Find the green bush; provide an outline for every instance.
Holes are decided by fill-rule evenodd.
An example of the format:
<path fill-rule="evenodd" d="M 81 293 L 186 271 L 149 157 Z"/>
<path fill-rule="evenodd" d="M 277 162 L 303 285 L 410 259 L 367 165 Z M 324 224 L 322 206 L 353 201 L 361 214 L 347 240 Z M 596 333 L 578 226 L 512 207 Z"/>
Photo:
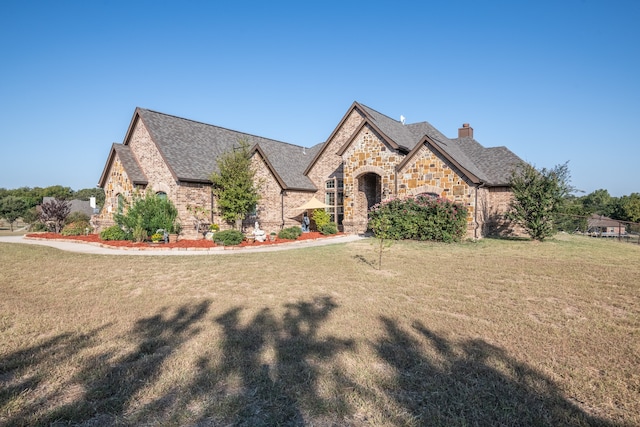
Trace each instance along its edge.
<path fill-rule="evenodd" d="M 467 225 L 467 208 L 443 198 L 426 196 L 418 196 L 413 198 L 391 200 L 380 203 L 372 207 L 369 213 L 369 227 L 373 232 L 375 236 L 387 239 L 399 240 L 404 239 L 452 242 L 461 240 L 465 236 Z"/>
<path fill-rule="evenodd" d="M 180 226 L 177 220 L 178 212 L 172 202 L 168 199 L 160 197 L 149 190 L 144 196 L 137 195 L 131 204 L 127 208 L 125 214 L 119 214 L 113 215 L 117 225 L 127 232 L 128 235 L 137 241 L 142 241 L 154 233 L 159 229 L 163 229 L 170 233 L 176 233 Z"/>
<path fill-rule="evenodd" d="M 302 233 L 302 231 L 300 227 L 294 227 L 296 226 L 292 227 L 285 228 L 278 233 L 278 238 L 283 239 L 292 240 L 296 240 Z"/>
<path fill-rule="evenodd" d="M 76 222 L 85 221 L 88 223 L 90 220 L 90 216 L 83 212 L 77 211 L 70 213 L 65 219 L 65 224 L 70 224 Z"/>
<path fill-rule="evenodd" d="M 75 236 L 84 235 L 89 233 L 93 231 L 93 229 L 88 221 L 79 220 L 81 221 L 77 221 L 69 223 L 62 229 L 61 234 L 67 236 Z"/>
<path fill-rule="evenodd" d="M 336 223 L 334 222 L 330 222 L 326 224 L 325 223 L 322 227 L 318 227 L 318 230 L 324 235 L 330 235 L 337 234 L 338 232 L 338 228 Z"/>
<path fill-rule="evenodd" d="M 218 245 L 229 246 L 237 245 L 242 242 L 244 237 L 242 233 L 238 230 L 231 229 L 229 230 L 225 230 L 214 233 L 213 237 L 213 241 Z"/>
<path fill-rule="evenodd" d="M 315 209 L 311 216 L 315 223 L 318 231 L 322 232 L 321 230 L 330 223 L 331 216 L 326 210 L 322 209 Z"/>
<path fill-rule="evenodd" d="M 105 229 L 101 231 L 100 236 L 100 240 L 111 240 L 115 241 L 122 240 L 128 240 L 130 239 L 126 232 L 122 230 L 119 226 L 115 225 Z"/>

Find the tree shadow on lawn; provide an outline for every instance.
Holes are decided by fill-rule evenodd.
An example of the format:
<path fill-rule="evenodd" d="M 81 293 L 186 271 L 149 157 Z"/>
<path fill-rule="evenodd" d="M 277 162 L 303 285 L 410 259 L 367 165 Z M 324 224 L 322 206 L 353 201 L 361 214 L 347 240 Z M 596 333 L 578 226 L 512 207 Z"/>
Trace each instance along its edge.
<path fill-rule="evenodd" d="M 395 418 L 394 425 L 439 425 L 443 426 L 462 425 L 592 426 L 608 426 L 621 425 L 590 416 L 565 398 L 556 384 L 541 373 L 509 356 L 504 350 L 479 339 L 472 339 L 457 343 L 445 339 L 427 328 L 421 322 L 415 322 L 410 330 L 403 329 L 392 319 L 384 317 L 380 319 L 386 329 L 386 336 L 379 340 L 375 346 L 377 353 L 395 372 L 393 379 L 386 384 L 386 394 L 409 414 L 409 419 Z"/>
<path fill-rule="evenodd" d="M 137 347 L 120 357 L 104 351 L 84 357 L 80 352 L 99 345 L 99 328 L 84 335 L 61 334 L 40 344 L 0 358 L 0 424 L 5 425 L 229 425 L 239 426 L 370 425 L 382 420 L 386 425 L 513 425 L 615 426 L 612 422 L 590 416 L 564 397 L 556 384 L 539 372 L 509 356 L 504 350 L 479 339 L 456 342 L 444 338 L 417 321 L 408 329 L 389 317 L 380 318 L 383 335 L 371 343 L 375 363 L 389 374 L 379 378 L 365 373 L 375 384 L 362 384 L 341 370 L 337 357 L 343 352 L 356 353 L 358 339 L 343 339 L 321 333 L 322 326 L 338 307 L 331 297 L 324 296 L 285 305 L 281 317 L 267 307 L 247 317 L 242 307 L 231 308 L 212 320 L 222 339 L 211 343 L 212 350 L 199 355 L 196 365 L 185 377 L 152 401 L 136 406 L 137 395 L 155 383 L 162 373 L 163 364 L 171 355 L 179 353 L 186 342 L 199 337 L 198 323 L 208 314 L 210 301 L 182 306 L 170 314 L 165 310 L 136 322 L 131 335 Z M 67 365 L 81 363 L 77 374 L 50 385 L 44 375 L 57 364 Z"/>
<path fill-rule="evenodd" d="M 199 362 L 200 374 L 187 389 L 194 391 L 175 404 L 176 408 L 183 408 L 197 401 L 203 402 L 197 421 L 190 423 L 198 425 L 269 426 L 306 426 L 303 413 L 332 417 L 349 408 L 342 394 L 334 394 L 329 398 L 319 395 L 320 381 L 319 363 L 329 363 L 339 352 L 353 350 L 354 340 L 345 340 L 330 336 L 320 337 L 318 333 L 321 326 L 337 306 L 330 297 L 317 297 L 310 301 L 302 301 L 285 305 L 285 313 L 280 318 L 267 308 L 262 309 L 247 322 L 241 322 L 243 308 L 232 308 L 214 320 L 222 329 L 221 358 L 202 357 Z"/>
<path fill-rule="evenodd" d="M 99 345 L 96 341 L 99 330 L 77 336 L 73 334 L 62 334 L 42 344 L 8 355 L 0 360 L 0 376 L 10 382 L 15 378 L 26 377 L 0 393 L 0 422 L 4 425 L 76 425 L 82 423 L 89 425 L 113 425 L 123 418 L 124 412 L 137 392 L 148 385 L 160 372 L 163 361 L 199 330 L 192 325 L 207 313 L 210 303 L 206 301 L 193 306 L 182 306 L 172 315 L 161 313 L 138 321 L 131 334 L 138 347 L 125 355 L 116 357 L 110 352 L 104 352 L 84 357 L 80 356 L 81 351 Z M 54 379 L 59 383 L 52 385 L 47 383 L 47 373 L 55 370 L 56 364 L 68 365 L 80 362 L 81 368 L 70 379 Z M 21 394 L 39 394 L 33 398 L 21 399 Z"/>

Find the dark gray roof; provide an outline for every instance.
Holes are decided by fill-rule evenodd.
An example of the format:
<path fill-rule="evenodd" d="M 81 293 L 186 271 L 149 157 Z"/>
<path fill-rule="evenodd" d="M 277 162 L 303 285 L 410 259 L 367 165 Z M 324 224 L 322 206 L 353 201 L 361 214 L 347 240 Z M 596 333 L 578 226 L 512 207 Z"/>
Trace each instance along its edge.
<path fill-rule="evenodd" d="M 508 184 L 512 169 L 523 160 L 505 147 L 485 148 L 472 138 L 449 139 L 428 122 L 422 122 L 404 125 L 399 121 L 390 118 L 366 106 L 359 104 L 372 122 L 387 136 L 393 140 L 399 146 L 411 150 L 427 135 L 443 151 L 453 159 L 462 167 L 488 185 L 503 185 Z"/>
<path fill-rule="evenodd" d="M 167 164 L 178 180 L 194 182 L 210 182 L 210 175 L 218 170 L 217 160 L 221 155 L 238 146 L 240 140 L 246 140 L 250 146 L 258 145 L 267 156 L 268 160 L 287 188 L 316 190 L 311 181 L 302 173 L 314 155 L 305 155 L 303 147 L 207 124 L 139 108 L 138 113 Z"/>
<path fill-rule="evenodd" d="M 148 180 L 141 168 L 135 157 L 128 146 L 121 144 L 113 144 L 113 148 L 118 156 L 127 174 L 127 175 L 134 185 L 139 184 L 147 185 Z"/>
<path fill-rule="evenodd" d="M 503 146 L 485 148 L 474 139 L 468 137 L 451 140 L 455 143 L 466 153 L 483 172 L 485 176 L 485 182 L 489 185 L 495 186 L 508 184 L 510 180 L 512 172 L 518 164 L 523 162 L 520 158 L 507 148 Z"/>

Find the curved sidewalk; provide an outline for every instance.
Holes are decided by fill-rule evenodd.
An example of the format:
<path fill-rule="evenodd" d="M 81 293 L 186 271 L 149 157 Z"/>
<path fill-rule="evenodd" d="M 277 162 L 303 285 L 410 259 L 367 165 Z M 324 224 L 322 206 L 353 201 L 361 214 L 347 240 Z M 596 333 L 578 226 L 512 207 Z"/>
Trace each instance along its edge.
<path fill-rule="evenodd" d="M 207 255 L 222 255 L 263 252 L 271 252 L 343 243 L 359 240 L 364 238 L 357 235 L 344 235 L 313 240 L 305 240 L 266 246 L 227 248 L 219 247 L 204 249 L 175 248 L 169 249 L 145 249 L 131 248 L 125 249 L 69 240 L 35 239 L 28 238 L 22 236 L 0 236 L 0 243 L 15 243 L 39 245 L 53 247 L 65 251 L 90 254 L 111 255 L 176 256 Z"/>

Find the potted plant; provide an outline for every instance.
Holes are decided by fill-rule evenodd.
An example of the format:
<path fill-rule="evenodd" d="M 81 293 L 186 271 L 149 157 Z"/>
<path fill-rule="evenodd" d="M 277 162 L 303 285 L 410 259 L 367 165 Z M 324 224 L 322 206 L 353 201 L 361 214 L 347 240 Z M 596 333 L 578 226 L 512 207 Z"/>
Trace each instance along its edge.
<path fill-rule="evenodd" d="M 161 233 L 155 232 L 157 233 L 152 234 L 151 239 L 153 243 L 159 243 L 162 239 L 163 241 L 163 234 Z"/>
<path fill-rule="evenodd" d="M 277 233 L 274 231 L 272 231 L 269 236 L 270 241 L 273 242 L 276 240 Z"/>

